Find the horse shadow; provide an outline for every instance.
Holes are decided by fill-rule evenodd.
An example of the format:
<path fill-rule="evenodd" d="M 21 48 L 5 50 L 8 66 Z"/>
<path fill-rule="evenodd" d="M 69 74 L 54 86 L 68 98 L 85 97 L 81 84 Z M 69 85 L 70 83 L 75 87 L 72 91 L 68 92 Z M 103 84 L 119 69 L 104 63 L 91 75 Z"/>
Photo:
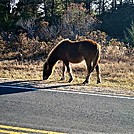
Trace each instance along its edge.
<path fill-rule="evenodd" d="M 8 81 L 0 82 L 0 95 L 11 94 L 20 93 L 34 91 L 42 90 L 46 90 L 50 89 L 57 90 L 60 88 L 64 89 L 66 87 L 71 88 L 69 87 L 75 86 L 79 86 L 82 84 L 74 84 L 61 81 L 59 81 L 56 83 L 55 81 L 51 81 L 35 80 L 16 80 L 12 81 Z"/>

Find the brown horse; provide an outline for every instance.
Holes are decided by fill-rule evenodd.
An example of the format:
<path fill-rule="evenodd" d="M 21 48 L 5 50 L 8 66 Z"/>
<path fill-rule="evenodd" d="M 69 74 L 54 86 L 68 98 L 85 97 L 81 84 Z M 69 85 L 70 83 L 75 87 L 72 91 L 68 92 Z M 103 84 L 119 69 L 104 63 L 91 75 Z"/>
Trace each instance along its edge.
<path fill-rule="evenodd" d="M 60 79 L 64 79 L 64 77 L 65 65 L 67 68 L 67 72 L 68 72 L 70 77 L 69 81 L 70 83 L 73 79 L 72 75 L 70 71 L 69 62 L 74 63 L 79 63 L 85 60 L 87 67 L 87 75 L 85 81 L 84 80 L 83 84 L 89 83 L 88 82 L 90 78 L 90 74 L 93 72 L 94 68 L 96 68 L 97 76 L 97 83 L 99 83 L 101 82 L 100 75 L 99 63 L 100 53 L 100 45 L 92 40 L 75 41 L 65 40 L 62 41 L 55 46 L 50 53 L 45 63 L 44 62 L 43 71 L 43 80 L 44 80 L 48 79 L 52 72 L 53 67 L 59 59 L 63 61 L 63 71 L 62 78 Z"/>

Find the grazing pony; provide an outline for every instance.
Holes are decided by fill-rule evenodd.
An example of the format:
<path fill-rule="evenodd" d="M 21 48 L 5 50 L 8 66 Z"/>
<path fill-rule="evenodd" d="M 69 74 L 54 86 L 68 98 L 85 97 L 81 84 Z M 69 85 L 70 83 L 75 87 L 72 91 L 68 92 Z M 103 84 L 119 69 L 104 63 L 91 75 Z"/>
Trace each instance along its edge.
<path fill-rule="evenodd" d="M 64 78 L 65 65 L 67 68 L 67 72 L 68 72 L 70 77 L 69 81 L 70 83 L 73 79 L 70 69 L 69 64 L 69 62 L 74 63 L 79 63 L 85 60 L 87 67 L 87 75 L 85 81 L 82 83 L 84 84 L 88 83 L 90 79 L 90 75 L 93 71 L 95 67 L 96 68 L 97 76 L 97 83 L 99 83 L 101 82 L 100 73 L 99 65 L 100 53 L 100 45 L 92 40 L 88 40 L 88 39 L 80 41 L 71 41 L 67 39 L 57 43 L 59 44 L 55 46 L 57 47 L 54 47 L 48 56 L 48 57 L 45 62 L 43 68 L 43 80 L 44 80 L 48 79 L 52 72 L 53 67 L 59 59 L 63 61 L 63 66 L 62 81 Z"/>

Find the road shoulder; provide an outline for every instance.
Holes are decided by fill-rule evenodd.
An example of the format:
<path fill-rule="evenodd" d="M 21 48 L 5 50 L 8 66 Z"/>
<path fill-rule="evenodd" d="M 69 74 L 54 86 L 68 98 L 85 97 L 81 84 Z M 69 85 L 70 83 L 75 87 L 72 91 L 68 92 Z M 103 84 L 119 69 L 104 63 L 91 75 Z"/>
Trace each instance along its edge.
<path fill-rule="evenodd" d="M 12 80 L 1 78 L 0 79 L 0 85 L 10 86 L 17 87 L 23 87 L 28 89 L 29 88 L 37 89 L 41 90 L 45 89 L 56 90 L 65 91 L 72 92 L 70 91 L 76 92 L 89 93 L 106 94 L 111 95 L 128 96 L 134 96 L 134 91 L 130 90 L 122 89 L 114 88 L 116 89 L 106 87 L 102 87 L 96 86 L 98 87 L 93 87 L 90 85 L 77 84 L 61 82 L 48 81 L 36 80 Z"/>

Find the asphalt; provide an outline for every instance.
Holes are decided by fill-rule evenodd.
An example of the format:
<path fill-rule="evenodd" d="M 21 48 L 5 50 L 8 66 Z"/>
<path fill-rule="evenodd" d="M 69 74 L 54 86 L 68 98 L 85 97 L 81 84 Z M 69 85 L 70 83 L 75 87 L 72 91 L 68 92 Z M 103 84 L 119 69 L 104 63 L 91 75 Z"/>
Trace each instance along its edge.
<path fill-rule="evenodd" d="M 29 87 L 24 89 L 23 87 L 17 88 L 5 86 L 4 88 L 3 84 L 0 88 L 0 125 L 7 125 L 23 127 L 27 127 L 52 131 L 63 132 L 74 134 L 103 133 L 134 133 L 134 98 L 132 97 L 112 96 L 86 93 L 82 93 L 68 92 L 45 89 L 38 90 L 37 88 L 33 88 Z"/>

